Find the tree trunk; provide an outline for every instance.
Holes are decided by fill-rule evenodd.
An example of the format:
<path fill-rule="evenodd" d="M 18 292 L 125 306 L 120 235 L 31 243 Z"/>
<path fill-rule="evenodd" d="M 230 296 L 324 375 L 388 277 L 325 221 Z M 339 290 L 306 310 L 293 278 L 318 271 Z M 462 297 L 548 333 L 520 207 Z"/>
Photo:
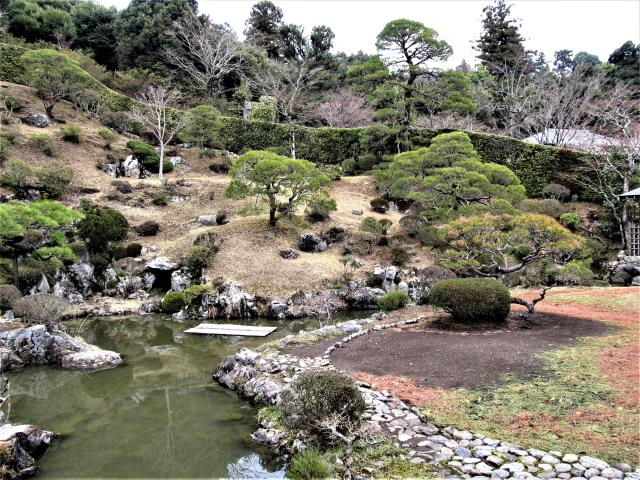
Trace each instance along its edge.
<path fill-rule="evenodd" d="M 296 159 L 296 148 L 295 131 L 294 127 L 292 123 L 289 124 L 290 147 L 291 157 L 292 159 Z"/>
<path fill-rule="evenodd" d="M 270 207 L 269 216 L 269 225 L 273 227 L 275 227 L 277 220 L 276 214 L 277 210 L 277 207 L 273 206 Z"/>
<path fill-rule="evenodd" d="M 164 151 L 164 145 L 161 141 L 160 144 L 160 151 L 159 170 L 159 178 L 162 182 L 163 178 L 163 171 Z"/>
<path fill-rule="evenodd" d="M 18 257 L 14 256 L 12 259 L 13 270 L 14 282 L 15 287 L 19 289 L 19 270 Z"/>

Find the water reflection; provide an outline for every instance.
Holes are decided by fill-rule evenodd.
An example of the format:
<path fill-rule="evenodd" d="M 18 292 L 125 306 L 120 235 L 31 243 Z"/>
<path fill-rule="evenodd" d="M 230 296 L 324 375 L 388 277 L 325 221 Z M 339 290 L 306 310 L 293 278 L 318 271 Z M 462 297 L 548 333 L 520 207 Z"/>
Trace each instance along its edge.
<path fill-rule="evenodd" d="M 211 373 L 222 359 L 242 346 L 254 348 L 266 339 L 184 335 L 185 325 L 174 323 L 162 316 L 92 320 L 83 326 L 82 336 L 101 347 L 121 352 L 126 356 L 127 364 L 120 368 L 93 373 L 81 373 L 46 367 L 30 367 L 12 375 L 10 421 L 15 422 L 31 422 L 64 435 L 47 453 L 41 461 L 40 478 L 169 478 L 231 477 L 236 478 L 283 478 L 282 466 L 275 464 L 248 439 L 254 425 L 255 409 L 212 382 Z M 318 321 L 275 322 L 257 320 L 249 323 L 278 325 L 279 330 L 267 340 L 304 330 L 317 329 Z"/>

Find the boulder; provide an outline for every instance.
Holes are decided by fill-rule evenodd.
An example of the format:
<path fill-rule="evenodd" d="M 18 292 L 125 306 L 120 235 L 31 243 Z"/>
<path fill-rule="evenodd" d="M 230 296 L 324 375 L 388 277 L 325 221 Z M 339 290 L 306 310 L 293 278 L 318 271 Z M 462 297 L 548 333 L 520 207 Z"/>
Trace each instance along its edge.
<path fill-rule="evenodd" d="M 116 292 L 119 297 L 123 298 L 127 298 L 135 293 L 143 287 L 143 282 L 141 278 L 137 276 L 128 276 L 121 278 L 116 286 Z"/>
<path fill-rule="evenodd" d="M 101 170 L 114 178 L 118 176 L 118 168 L 116 164 L 103 164 L 99 166 Z"/>
<path fill-rule="evenodd" d="M 41 278 L 37 285 L 32 288 L 30 292 L 31 294 L 40 293 L 50 293 L 51 289 L 51 288 L 47 279 L 45 275 L 43 273 L 41 277 Z"/>
<path fill-rule="evenodd" d="M 90 289 L 94 281 L 94 266 L 88 263 L 82 263 L 74 264 L 69 269 L 69 277 L 74 284 L 81 293 L 86 294 Z"/>
<path fill-rule="evenodd" d="M 197 222 L 205 226 L 213 226 L 217 225 L 217 219 L 216 214 L 210 214 L 208 215 L 201 215 L 197 217 Z"/>
<path fill-rule="evenodd" d="M 299 237 L 298 246 L 299 249 L 304 252 L 321 252 L 327 249 L 327 242 L 323 238 L 318 235 L 314 233 L 304 233 Z"/>
<path fill-rule="evenodd" d="M 140 163 L 137 158 L 131 155 L 128 155 L 121 165 L 121 171 L 123 176 L 133 178 L 140 178 L 141 176 L 142 168 Z"/>
<path fill-rule="evenodd" d="M 169 156 L 169 160 L 172 164 L 174 166 L 185 163 L 183 157 L 179 156 Z"/>
<path fill-rule="evenodd" d="M 287 250 L 283 250 L 279 251 L 279 255 L 284 259 L 295 259 L 299 258 L 299 254 L 296 250 L 292 249 L 285 249 Z"/>
<path fill-rule="evenodd" d="M 267 311 L 267 315 L 271 318 L 281 319 L 285 319 L 288 307 L 286 302 L 278 299 L 274 299 L 268 304 Z"/>
<path fill-rule="evenodd" d="M 352 214 L 358 216 L 362 216 L 363 214 L 363 210 L 361 209 L 353 209 L 352 212 Z"/>
<path fill-rule="evenodd" d="M 192 280 L 189 271 L 185 268 L 181 268 L 178 270 L 176 270 L 171 273 L 171 289 L 177 291 L 183 291 L 192 284 Z"/>
<path fill-rule="evenodd" d="M 243 291 L 240 284 L 232 282 L 219 287 L 219 293 L 216 299 L 215 306 L 215 318 L 248 318 L 257 314 L 257 310 L 254 296 Z"/>
<path fill-rule="evenodd" d="M 364 287 L 351 291 L 346 297 L 346 301 L 351 308 L 364 309 L 370 309 L 377 308 L 377 302 L 380 297 L 385 294 L 385 291 L 379 288 Z"/>
<path fill-rule="evenodd" d="M 66 355 L 61 358 L 61 365 L 63 368 L 83 370 L 97 370 L 115 367 L 123 363 L 120 354 L 112 351 L 104 350 L 94 346 L 90 346 L 87 350 Z"/>
<path fill-rule="evenodd" d="M 149 272 L 144 272 L 141 277 L 143 285 L 143 288 L 147 290 L 151 290 L 153 287 L 155 280 L 156 282 L 156 277 L 153 273 Z"/>
<path fill-rule="evenodd" d="M 44 114 L 40 113 L 34 113 L 24 118 L 24 122 L 28 125 L 37 127 L 38 128 L 45 128 L 50 125 L 50 121 L 48 116 Z"/>
<path fill-rule="evenodd" d="M 278 447 L 286 441 L 286 434 L 283 430 L 272 429 L 260 428 L 252 433 L 251 437 L 255 442 L 270 446 L 271 447 Z"/>
<path fill-rule="evenodd" d="M 177 270 L 179 267 L 178 263 L 170 261 L 167 257 L 158 256 L 153 259 L 145 264 L 145 270 L 153 270 L 170 271 Z"/>
<path fill-rule="evenodd" d="M 16 425 L 5 423 L 0 428 L 0 449 L 2 453 L 1 467 L 3 474 L 2 478 L 13 479 L 21 478 L 33 475 L 37 469 L 34 457 L 40 457 L 49 447 L 53 439 L 56 435 L 52 432 L 44 430 L 32 425 Z"/>

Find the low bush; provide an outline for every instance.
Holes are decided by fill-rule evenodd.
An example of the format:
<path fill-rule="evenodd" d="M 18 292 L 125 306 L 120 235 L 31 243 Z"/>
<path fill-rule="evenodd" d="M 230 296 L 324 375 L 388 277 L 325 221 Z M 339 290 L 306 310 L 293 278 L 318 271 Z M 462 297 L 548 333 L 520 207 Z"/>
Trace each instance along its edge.
<path fill-rule="evenodd" d="M 163 312 L 168 313 L 175 313 L 181 310 L 185 305 L 185 301 L 183 293 L 181 292 L 170 290 L 165 295 L 162 300 L 161 307 Z"/>
<path fill-rule="evenodd" d="M 21 110 L 24 106 L 24 102 L 20 98 L 10 95 L 3 95 L 2 102 L 6 110 L 12 112 L 17 112 Z"/>
<path fill-rule="evenodd" d="M 559 222 L 564 226 L 573 231 L 575 231 L 581 223 L 581 217 L 575 212 L 568 212 L 560 215 Z"/>
<path fill-rule="evenodd" d="M 158 171 L 159 167 L 160 155 L 158 151 L 152 146 L 140 141 L 134 140 L 130 140 L 126 143 L 126 147 L 131 151 L 133 156 L 148 170 L 154 173 Z M 173 164 L 166 157 L 163 162 L 163 172 L 167 173 L 173 170 Z"/>
<path fill-rule="evenodd" d="M 13 305 L 13 309 L 15 316 L 20 318 L 27 323 L 47 325 L 49 327 L 56 327 L 69 303 L 64 299 L 52 294 L 43 294 L 36 294 L 23 297 L 15 301 Z"/>
<path fill-rule="evenodd" d="M 330 213 L 337 210 L 337 203 L 328 193 L 324 192 L 323 193 L 317 194 L 313 196 L 308 200 L 306 208 L 306 214 L 309 219 L 313 221 L 322 221 L 328 219 L 330 215 Z"/>
<path fill-rule="evenodd" d="M 329 478 L 331 474 L 330 466 L 323 458 L 319 451 L 315 450 L 306 450 L 294 455 L 286 472 L 287 479 L 296 480 L 317 480 Z"/>
<path fill-rule="evenodd" d="M 411 254 L 405 245 L 399 241 L 395 240 L 397 241 L 393 241 L 390 250 L 390 260 L 393 265 L 399 266 L 403 266 L 407 264 L 411 258 Z"/>
<path fill-rule="evenodd" d="M 0 138 L 0 162 L 4 161 L 7 157 L 8 153 L 9 143 L 5 138 Z"/>
<path fill-rule="evenodd" d="M 46 195 L 49 198 L 55 199 L 60 197 L 73 178 L 74 173 L 72 168 L 59 161 L 50 161 L 35 173 L 39 182 L 42 186 L 42 190 Z"/>
<path fill-rule="evenodd" d="M 98 134 L 101 136 L 104 141 L 104 148 L 108 149 L 111 147 L 111 143 L 115 140 L 115 135 L 112 130 L 108 129 L 110 128 L 103 127 L 98 130 Z"/>
<path fill-rule="evenodd" d="M 102 252 L 106 250 L 110 242 L 119 241 L 123 240 L 127 237 L 129 225 L 127 219 L 119 212 L 111 208 L 97 205 L 87 202 L 82 202 L 81 205 L 85 216 L 78 224 L 78 232 L 79 236 L 87 241 L 87 245 L 92 252 Z"/>
<path fill-rule="evenodd" d="M 33 184 L 33 172 L 30 166 L 22 160 L 18 159 L 11 159 L 5 163 L 0 179 L 0 183 L 11 190 L 18 198 L 22 198 L 26 194 L 26 190 Z"/>
<path fill-rule="evenodd" d="M 33 133 L 29 138 L 29 143 L 32 147 L 36 148 L 41 151 L 45 154 L 49 156 L 55 156 L 55 146 L 49 134 L 45 133 Z"/>
<path fill-rule="evenodd" d="M 81 142 L 83 135 L 82 129 L 79 125 L 75 124 L 67 124 L 61 126 L 60 129 L 61 134 L 61 138 L 65 141 L 77 144 Z"/>
<path fill-rule="evenodd" d="M 557 199 L 545 199 L 541 200 L 533 199 L 527 199 L 522 202 L 520 206 L 523 211 L 530 213 L 537 213 L 546 215 L 558 219 L 564 211 L 562 204 Z"/>
<path fill-rule="evenodd" d="M 213 163 L 209 165 L 209 168 L 212 172 L 217 173 L 224 174 L 228 173 L 233 163 L 232 159 L 228 157 L 222 157 L 215 159 Z"/>
<path fill-rule="evenodd" d="M 183 297 L 186 305 L 192 305 L 197 304 L 200 299 L 207 293 L 211 292 L 211 288 L 209 286 L 201 284 L 195 284 L 186 288 L 183 292 Z"/>
<path fill-rule="evenodd" d="M 433 285 L 428 298 L 429 303 L 442 308 L 453 316 L 454 320 L 462 323 L 487 322 L 501 322 L 505 321 L 510 311 L 510 294 L 508 288 L 499 281 L 492 279 L 460 278 L 438 281 Z"/>
<path fill-rule="evenodd" d="M 376 197 L 370 201 L 370 205 L 373 211 L 380 213 L 386 213 L 389 209 L 389 201 L 381 197 Z"/>
<path fill-rule="evenodd" d="M 120 133 L 124 133 L 130 130 L 130 118 L 128 114 L 124 112 L 117 112 L 111 111 L 107 109 L 103 109 L 100 113 L 100 122 L 108 127 L 113 129 Z"/>
<path fill-rule="evenodd" d="M 407 293 L 403 291 L 399 290 L 392 290 L 382 295 L 378 300 L 378 307 L 383 310 L 388 311 L 396 310 L 405 307 L 409 301 L 409 297 Z"/>
<path fill-rule="evenodd" d="M 428 222 L 424 217 L 417 215 L 405 215 L 399 220 L 399 224 L 401 228 L 408 236 L 412 237 L 416 237 L 421 228 L 427 226 Z"/>
<path fill-rule="evenodd" d="M 130 183 L 126 181 L 120 180 L 115 180 L 110 184 L 120 193 L 125 194 L 129 194 L 133 192 L 133 189 Z"/>
<path fill-rule="evenodd" d="M 19 126 L 15 125 L 9 127 L 2 131 L 0 137 L 6 140 L 8 144 L 13 145 L 17 142 L 20 137 L 20 131 Z"/>
<path fill-rule="evenodd" d="M 141 244 L 137 243 L 132 243 L 126 246 L 126 253 L 127 257 L 137 257 L 141 255 L 142 249 L 143 248 Z"/>
<path fill-rule="evenodd" d="M 555 183 L 549 183 L 543 188 L 542 193 L 545 198 L 554 199 L 563 202 L 568 200 L 571 196 L 571 190 L 565 186 Z"/>
<path fill-rule="evenodd" d="M 373 217 L 366 217 L 361 223 L 360 230 L 365 232 L 375 234 L 373 235 L 383 236 L 387 234 L 389 229 L 392 224 L 392 220 L 384 219 L 378 220 Z"/>
<path fill-rule="evenodd" d="M 22 296 L 19 289 L 13 285 L 0 285 L 0 311 L 8 310 L 13 308 L 13 304 Z"/>
<path fill-rule="evenodd" d="M 158 222 L 149 220 L 151 221 L 147 221 L 133 228 L 140 236 L 155 236 L 158 232 L 160 228 L 160 224 Z"/>
<path fill-rule="evenodd" d="M 208 267 L 211 260 L 213 256 L 213 251 L 206 246 L 202 245 L 193 245 L 188 249 L 185 259 L 185 266 L 195 271 L 200 271 Z"/>
<path fill-rule="evenodd" d="M 163 191 L 153 192 L 151 203 L 157 206 L 164 206 L 168 205 L 168 198 L 169 196 L 167 192 Z"/>
<path fill-rule="evenodd" d="M 336 415 L 341 415 L 346 422 L 358 422 L 366 407 L 363 397 L 355 383 L 348 375 L 336 371 L 322 370 L 308 370 L 298 376 L 282 394 L 282 400 L 281 405 L 285 424 L 292 428 L 303 428 L 310 431 L 318 430 L 318 424 Z"/>

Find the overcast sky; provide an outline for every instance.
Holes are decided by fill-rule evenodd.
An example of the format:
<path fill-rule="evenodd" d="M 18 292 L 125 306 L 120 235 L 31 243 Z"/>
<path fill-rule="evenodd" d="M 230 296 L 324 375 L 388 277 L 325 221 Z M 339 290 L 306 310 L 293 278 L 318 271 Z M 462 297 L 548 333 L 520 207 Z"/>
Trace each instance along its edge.
<path fill-rule="evenodd" d="M 388 21 L 399 18 L 417 20 L 434 29 L 453 47 L 454 53 L 445 66 L 455 67 L 465 58 L 470 64 L 475 64 L 473 44 L 481 32 L 482 8 L 490 1 L 484 0 L 434 1 L 401 1 L 385 0 L 371 1 L 335 0 L 331 1 L 303 0 L 281 0 L 273 2 L 282 7 L 285 22 L 303 25 L 307 33 L 316 25 L 327 25 L 335 32 L 334 51 L 375 53 L 375 37 Z M 554 50 L 568 49 L 596 54 L 602 61 L 606 61 L 610 53 L 626 41 L 640 42 L 640 0 L 545 0 L 517 0 L 508 3 L 513 3 L 512 14 L 521 20 L 521 33 L 526 38 L 526 48 L 544 51 L 548 60 L 552 60 Z M 199 11 L 209 14 L 216 23 L 228 22 L 241 37 L 250 9 L 257 0 L 199 0 Z M 97 0 L 102 4 L 115 6 L 120 9 L 125 8 L 129 0 Z"/>

